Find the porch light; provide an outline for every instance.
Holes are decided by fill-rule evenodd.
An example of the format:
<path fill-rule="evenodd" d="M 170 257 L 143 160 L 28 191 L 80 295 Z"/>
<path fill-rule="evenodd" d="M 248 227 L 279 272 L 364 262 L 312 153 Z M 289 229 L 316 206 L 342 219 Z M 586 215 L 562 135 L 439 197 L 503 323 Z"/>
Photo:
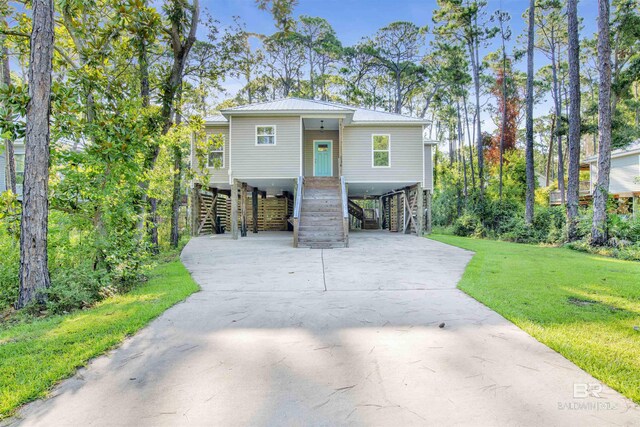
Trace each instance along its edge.
<path fill-rule="evenodd" d="M 320 131 L 323 132 L 324 130 L 324 120 L 321 120 L 321 122 Z"/>

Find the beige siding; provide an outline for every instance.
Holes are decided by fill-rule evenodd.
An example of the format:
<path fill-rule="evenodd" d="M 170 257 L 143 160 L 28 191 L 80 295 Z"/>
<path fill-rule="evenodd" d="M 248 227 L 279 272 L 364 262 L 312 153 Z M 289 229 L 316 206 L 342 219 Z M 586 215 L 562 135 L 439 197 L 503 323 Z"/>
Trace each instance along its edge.
<path fill-rule="evenodd" d="M 304 130 L 304 176 L 313 176 L 313 140 L 333 140 L 332 148 L 333 152 L 332 154 L 333 160 L 333 176 L 338 176 L 338 163 L 339 149 L 338 130 L 327 130 L 323 131 L 315 130 Z"/>
<path fill-rule="evenodd" d="M 343 147 L 343 174 L 348 182 L 419 182 L 423 180 L 423 149 L 422 126 L 352 126 L 344 128 Z M 390 168 L 373 168 L 372 163 L 372 134 L 390 134 Z"/>
<path fill-rule="evenodd" d="M 301 131 L 301 120 L 299 116 L 291 117 L 240 117 L 234 116 L 231 121 L 230 129 L 231 135 L 231 169 L 234 178 L 294 178 L 300 175 L 301 157 L 300 147 Z M 269 126 L 276 125 L 276 144 L 272 146 L 256 146 L 256 126 Z"/>
<path fill-rule="evenodd" d="M 210 179 L 211 183 L 228 183 L 229 179 L 228 175 L 229 157 L 229 130 L 228 126 L 207 126 L 206 131 L 207 135 L 218 134 L 222 134 L 225 140 L 224 153 L 224 167 L 216 169 L 214 168 L 209 168 Z"/>
<path fill-rule="evenodd" d="M 425 145 L 424 148 L 424 189 L 433 190 L 433 168 L 432 149 L 432 145 Z"/>
<path fill-rule="evenodd" d="M 640 156 L 636 154 L 611 159 L 611 167 L 609 192 L 613 194 L 635 192 L 640 191 L 640 183 L 636 182 L 636 180 L 640 174 Z"/>

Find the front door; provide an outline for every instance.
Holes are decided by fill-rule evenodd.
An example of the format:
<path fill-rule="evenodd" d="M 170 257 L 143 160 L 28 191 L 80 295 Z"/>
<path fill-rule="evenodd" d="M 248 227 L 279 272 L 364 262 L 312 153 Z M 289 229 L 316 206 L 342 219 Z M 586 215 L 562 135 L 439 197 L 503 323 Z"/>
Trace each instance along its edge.
<path fill-rule="evenodd" d="M 320 141 L 316 140 L 314 143 L 314 176 L 333 176 L 332 163 L 332 141 L 329 140 L 325 141 Z"/>

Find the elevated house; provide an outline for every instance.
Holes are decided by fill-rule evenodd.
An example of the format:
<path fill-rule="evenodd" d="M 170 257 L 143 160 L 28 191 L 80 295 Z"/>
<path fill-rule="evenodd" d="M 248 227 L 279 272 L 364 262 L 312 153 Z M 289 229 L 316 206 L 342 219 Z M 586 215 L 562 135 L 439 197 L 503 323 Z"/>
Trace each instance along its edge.
<path fill-rule="evenodd" d="M 426 120 L 321 101 L 287 98 L 270 102 L 258 103 L 222 110 L 221 115 L 206 120 L 207 135 L 222 134 L 225 144 L 209 153 L 209 182 L 194 182 L 191 211 L 194 231 L 198 233 L 230 231 L 234 238 L 263 230 L 291 230 L 294 247 L 347 247 L 349 230 L 355 228 L 380 228 L 395 232 L 422 234 L 429 225 L 430 196 L 433 188 L 432 169 L 432 146 L 436 142 L 424 139 Z M 192 165 L 197 164 L 192 153 Z"/>
<path fill-rule="evenodd" d="M 637 215 L 640 209 L 640 142 L 637 142 L 624 149 L 617 149 L 612 152 L 611 161 L 609 192 L 618 202 L 618 214 L 630 214 Z M 581 165 L 581 173 L 580 190 L 581 200 L 585 203 L 590 203 L 597 182 L 598 170 L 598 158 L 595 154 L 584 159 Z M 550 204 L 561 204 L 560 191 L 550 192 Z"/>

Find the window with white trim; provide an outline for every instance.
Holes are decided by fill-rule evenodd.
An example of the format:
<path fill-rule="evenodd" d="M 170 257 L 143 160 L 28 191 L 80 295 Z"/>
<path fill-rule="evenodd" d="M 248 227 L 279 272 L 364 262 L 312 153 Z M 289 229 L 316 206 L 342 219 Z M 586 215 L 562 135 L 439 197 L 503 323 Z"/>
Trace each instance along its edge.
<path fill-rule="evenodd" d="M 256 126 L 256 145 L 276 145 L 276 125 L 268 125 L 266 126 Z"/>
<path fill-rule="evenodd" d="M 390 135 L 386 134 L 372 134 L 372 167 L 390 167 Z"/>
<path fill-rule="evenodd" d="M 208 159 L 208 167 L 213 168 L 220 169 L 225 167 L 224 154 L 226 141 L 224 135 L 212 135 L 209 137 L 212 141 L 212 147 L 209 152 Z M 219 141 L 215 141 L 218 137 Z"/>

